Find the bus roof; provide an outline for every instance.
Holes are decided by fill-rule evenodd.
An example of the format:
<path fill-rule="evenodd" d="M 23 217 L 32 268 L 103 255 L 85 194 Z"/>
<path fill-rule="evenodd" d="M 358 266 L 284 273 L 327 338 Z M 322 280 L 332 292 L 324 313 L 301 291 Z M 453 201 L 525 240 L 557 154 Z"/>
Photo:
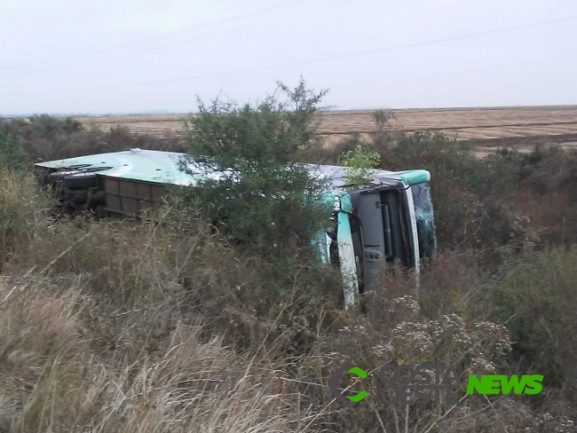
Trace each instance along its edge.
<path fill-rule="evenodd" d="M 177 185 L 193 185 L 200 180 L 208 178 L 219 179 L 219 174 L 211 171 L 199 164 L 186 162 L 194 175 L 181 171 L 179 162 L 183 161 L 184 153 L 134 149 L 126 151 L 98 154 L 38 163 L 35 166 L 50 169 L 76 168 L 81 171 L 90 170 L 101 176 L 136 180 L 147 182 Z M 429 181 L 431 176 L 427 170 L 412 170 L 395 172 L 384 170 L 371 170 L 374 185 L 381 185 L 401 181 L 406 185 L 413 185 Z M 340 166 L 308 164 L 304 164 L 311 172 L 328 181 L 333 188 L 341 188 L 346 186 L 346 168 Z"/>

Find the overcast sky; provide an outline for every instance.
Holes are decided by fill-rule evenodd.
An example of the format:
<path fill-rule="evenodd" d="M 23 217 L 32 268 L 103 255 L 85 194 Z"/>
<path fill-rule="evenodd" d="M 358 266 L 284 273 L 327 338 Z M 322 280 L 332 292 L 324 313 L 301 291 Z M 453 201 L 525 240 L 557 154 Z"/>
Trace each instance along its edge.
<path fill-rule="evenodd" d="M 243 0 L 98 0 L 0 0 L 0 114 L 22 113 L 133 112 L 162 109 L 178 112 L 195 111 L 195 95 L 207 100 L 222 93 L 242 102 L 273 92 L 277 80 L 294 85 L 301 74 L 313 89 L 330 88 L 326 103 L 341 109 L 389 107 L 398 108 L 577 104 L 577 0 Z M 509 28 L 565 19 L 548 24 L 505 30 Z"/>

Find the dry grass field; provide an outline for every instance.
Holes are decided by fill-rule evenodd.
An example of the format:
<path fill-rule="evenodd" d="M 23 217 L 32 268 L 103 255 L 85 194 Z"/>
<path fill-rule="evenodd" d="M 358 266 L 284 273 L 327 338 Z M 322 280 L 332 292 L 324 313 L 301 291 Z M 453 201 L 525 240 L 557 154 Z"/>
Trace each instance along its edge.
<path fill-rule="evenodd" d="M 76 121 L 48 116 L 0 120 L 0 420 L 0 433 L 56 432 L 129 433 L 309 433 L 374 432 L 577 433 L 577 338 L 577 290 L 577 152 L 551 148 L 520 155 L 492 154 L 486 161 L 442 138 L 405 139 L 402 146 L 377 147 L 383 169 L 423 168 L 430 171 L 438 249 L 434 258 L 424 260 L 417 291 L 413 273 L 389 262 L 381 270 L 385 283 L 362 295 L 363 315 L 343 308 L 341 272 L 315 263 L 308 232 L 320 229 L 320 209 L 297 205 L 296 185 L 290 185 L 293 201 L 244 199 L 243 192 L 265 187 L 273 194 L 286 190 L 291 177 L 269 176 L 264 170 L 224 196 L 208 184 L 204 194 L 169 202 L 138 221 L 125 222 L 78 213 L 73 219 L 54 211 L 55 199 L 39 188 L 30 166 L 36 162 L 133 148 L 185 150 L 179 135 L 181 115 L 83 119 L 100 123 L 104 128 L 79 128 Z M 443 131 L 491 150 L 502 144 L 520 148 L 536 141 L 567 143 L 575 136 L 575 108 L 530 108 L 397 111 L 395 129 Z M 462 380 L 458 405 L 447 404 L 446 392 L 438 392 L 443 404 L 384 404 L 380 399 L 383 387 L 378 373 L 384 365 L 397 362 L 407 365 L 442 364 L 454 367 L 430 374 L 431 384 L 439 378 Z M 291 116 L 286 131 L 261 112 L 249 138 L 241 134 L 254 119 L 217 119 L 221 128 L 198 128 L 209 143 L 238 136 L 232 154 L 253 157 L 255 138 L 277 136 L 287 152 L 308 123 Z M 540 395 L 465 395 L 467 377 L 487 374 L 504 376 L 543 375 Z M 327 143 L 374 129 L 369 111 L 323 113 L 321 131 Z M 341 405 L 327 385 L 338 367 L 354 364 L 369 374 L 361 383 L 343 378 L 338 388 L 367 389 L 367 399 L 352 406 Z M 306 157 L 336 160 L 339 148 L 313 150 Z M 285 153 L 268 146 L 264 162 L 282 164 Z M 396 392 L 414 401 L 422 395 Z M 129 128 L 104 129 L 119 124 Z M 159 134 L 132 134 L 129 130 Z"/>
<path fill-rule="evenodd" d="M 419 131 L 441 131 L 452 137 L 473 142 L 477 147 L 477 153 L 483 154 L 502 147 L 514 147 L 520 150 L 527 150 L 537 143 L 559 143 L 566 147 L 577 146 L 577 106 L 544 106 L 538 107 L 469 108 L 393 110 L 397 119 L 389 121 L 391 128 L 410 132 Z M 374 110 L 347 110 L 322 112 L 319 133 L 324 139 L 325 145 L 330 146 L 351 138 L 355 133 L 365 140 L 374 129 L 374 123 L 371 115 Z M 98 124 L 106 129 L 116 125 L 123 125 L 136 132 L 149 133 L 158 136 L 179 133 L 182 129 L 183 114 L 169 114 L 165 115 L 136 115 L 114 116 L 82 117 L 77 119 L 86 124 Z"/>

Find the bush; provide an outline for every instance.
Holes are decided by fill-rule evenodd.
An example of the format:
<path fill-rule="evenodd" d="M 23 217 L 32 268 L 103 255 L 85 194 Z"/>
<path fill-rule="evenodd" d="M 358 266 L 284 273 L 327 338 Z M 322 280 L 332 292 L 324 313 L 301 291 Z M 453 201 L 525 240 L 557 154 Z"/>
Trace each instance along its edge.
<path fill-rule="evenodd" d="M 492 253 L 494 247 L 510 241 L 510 235 L 512 231 L 513 217 L 508 206 L 505 191 L 513 191 L 515 184 L 510 182 L 509 177 L 513 171 L 502 173 L 503 161 L 498 158 L 479 161 L 474 155 L 470 146 L 448 138 L 440 133 L 416 133 L 412 135 L 403 134 L 395 147 L 381 150 L 381 165 L 391 170 L 403 170 L 413 168 L 422 168 L 431 172 L 431 192 L 435 209 L 436 225 L 440 248 L 459 248 L 464 249 L 470 247 L 486 249 Z"/>
<path fill-rule="evenodd" d="M 370 172 L 378 166 L 380 161 L 380 156 L 376 151 L 372 150 L 369 143 L 362 142 L 357 145 L 355 149 L 343 153 L 340 159 L 340 164 L 346 167 L 345 174 L 345 178 L 348 185 L 362 186 L 366 186 L 371 180 Z"/>
<path fill-rule="evenodd" d="M 572 201 L 577 199 L 577 151 L 573 150 L 566 150 L 558 146 L 551 146 L 544 149 L 538 146 L 534 150 L 534 151 L 518 158 L 521 169 L 521 180 L 528 187 L 543 195 L 553 192 L 567 193 Z"/>
<path fill-rule="evenodd" d="M 209 107 L 199 100 L 199 114 L 190 119 L 191 126 L 188 136 L 188 156 L 183 162 L 182 169 L 195 176 L 194 163 L 199 162 L 209 167 L 209 172 L 217 175 L 219 179 L 204 179 L 198 182 L 196 188 L 187 190 L 186 195 L 190 200 L 201 203 L 207 209 L 207 216 L 236 241 L 265 258 L 279 256 L 285 250 L 295 251 L 293 247 L 301 250 L 300 255 L 309 250 L 311 234 L 328 223 L 331 202 L 328 206 L 323 203 L 322 194 L 323 183 L 309 174 L 306 168 L 293 162 L 311 145 L 315 131 L 315 113 L 325 92 L 315 93 L 307 89 L 302 80 L 294 90 L 279 83 L 280 97 L 276 95 L 267 97 L 260 103 L 239 105 L 233 102 L 223 102 L 217 98 Z"/>
<path fill-rule="evenodd" d="M 135 147 L 146 149 L 176 151 L 183 152 L 182 139 L 176 135 L 167 134 L 164 138 L 130 132 L 126 127 L 117 126 L 105 131 L 97 127 L 86 129 L 79 122 L 72 119 L 62 119 L 46 115 L 40 115 L 25 119 L 0 120 L 0 127 L 18 139 L 21 147 L 27 156 L 26 160 L 29 164 L 42 160 L 47 161 L 100 153 L 122 151 Z"/>
<path fill-rule="evenodd" d="M 45 114 L 38 115 L 34 115 L 28 119 L 32 125 L 40 130 L 40 134 L 47 137 L 53 137 L 58 133 L 71 134 L 75 132 L 82 131 L 84 128 L 81 123 L 69 117 L 62 119 Z"/>
<path fill-rule="evenodd" d="M 577 279 L 577 247 L 565 251 L 556 249 L 533 254 L 513 265 L 501 281 L 494 286 L 493 294 L 503 320 L 511 331 L 515 358 L 522 369 L 530 374 L 542 374 L 546 384 L 563 388 L 567 395 L 573 402 L 577 402 L 577 382 L 575 378 L 574 362 L 577 357 L 577 342 L 574 331 L 577 326 L 577 317 L 574 312 L 577 299 L 574 283 Z"/>
<path fill-rule="evenodd" d="M 18 138 L 9 132 L 5 126 L 0 122 L 0 166 L 16 170 L 20 170 L 26 168 L 28 164 L 28 157 L 26 153 L 23 149 Z"/>

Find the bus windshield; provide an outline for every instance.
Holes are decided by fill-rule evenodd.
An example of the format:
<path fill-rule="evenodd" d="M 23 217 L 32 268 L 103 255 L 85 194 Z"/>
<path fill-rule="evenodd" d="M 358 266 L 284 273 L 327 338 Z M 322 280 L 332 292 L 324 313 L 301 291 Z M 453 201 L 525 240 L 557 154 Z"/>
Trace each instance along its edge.
<path fill-rule="evenodd" d="M 433 208 L 429 184 L 426 182 L 420 184 L 411 186 L 411 190 L 413 198 L 419 242 L 419 254 L 421 258 L 432 257 L 437 246 L 435 231 L 434 216 Z"/>

